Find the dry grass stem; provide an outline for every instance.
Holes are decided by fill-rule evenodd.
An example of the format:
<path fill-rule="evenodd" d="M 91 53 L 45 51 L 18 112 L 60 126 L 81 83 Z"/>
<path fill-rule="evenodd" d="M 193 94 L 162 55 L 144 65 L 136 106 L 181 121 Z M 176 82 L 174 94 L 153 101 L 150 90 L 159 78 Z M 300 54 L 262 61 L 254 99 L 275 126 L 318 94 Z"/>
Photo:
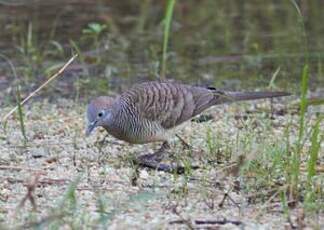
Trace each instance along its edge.
<path fill-rule="evenodd" d="M 24 105 L 27 101 L 35 95 L 47 85 L 51 82 L 61 74 L 62 74 L 65 69 L 71 64 L 78 55 L 79 54 L 75 54 L 74 56 L 70 58 L 67 63 L 53 75 L 46 81 L 34 91 L 30 94 L 22 101 L 20 102 L 20 106 Z M 15 107 L 3 117 L 2 122 L 3 123 L 5 123 L 8 118 L 18 109 L 18 105 Z"/>

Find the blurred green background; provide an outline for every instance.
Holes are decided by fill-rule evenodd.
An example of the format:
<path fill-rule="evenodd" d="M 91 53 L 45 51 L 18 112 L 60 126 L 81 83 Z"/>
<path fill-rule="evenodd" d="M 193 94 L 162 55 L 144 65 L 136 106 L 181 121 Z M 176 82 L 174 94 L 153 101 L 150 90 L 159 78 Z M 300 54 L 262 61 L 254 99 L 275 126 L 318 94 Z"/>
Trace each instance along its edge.
<path fill-rule="evenodd" d="M 49 95 L 61 95 L 65 97 L 79 98 L 119 91 L 136 82 L 155 79 L 159 77 L 161 62 L 163 34 L 163 22 L 167 1 L 149 0 L 136 1 L 130 0 L 62 0 L 42 1 L 22 0 L 16 1 L 0 0 L 0 25 L 2 29 L 0 35 L 0 90 L 6 90 L 10 94 L 10 88 L 18 84 L 22 85 L 25 95 L 32 91 L 74 53 L 79 53 L 79 59 L 65 72 L 65 76 L 61 78 L 45 92 Z M 178 0 L 175 5 L 169 41 L 167 57 L 167 77 L 176 79 L 193 84 L 210 85 L 221 88 L 233 89 L 264 88 L 284 89 L 298 93 L 301 73 L 304 64 L 308 62 L 310 66 L 310 90 L 322 89 L 324 85 L 323 69 L 324 59 L 324 6 L 322 0 L 251 0 L 247 1 L 235 0 Z M 9 62 L 13 64 L 17 76 L 15 78 Z"/>

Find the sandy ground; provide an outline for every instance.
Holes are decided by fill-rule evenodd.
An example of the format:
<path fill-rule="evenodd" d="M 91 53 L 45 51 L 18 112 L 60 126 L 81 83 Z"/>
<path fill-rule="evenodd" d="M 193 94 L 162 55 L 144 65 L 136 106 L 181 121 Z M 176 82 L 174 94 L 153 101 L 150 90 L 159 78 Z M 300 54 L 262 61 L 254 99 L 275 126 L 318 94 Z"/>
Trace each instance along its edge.
<path fill-rule="evenodd" d="M 52 105 L 44 100 L 27 106 L 25 112 L 25 123 L 28 142 L 24 145 L 18 120 L 14 117 L 9 120 L 5 132 L 0 132 L 0 229 L 11 229 L 41 226 L 60 227 L 60 229 L 81 229 L 95 228 L 124 229 L 130 228 L 145 229 L 188 229 L 192 228 L 229 229 L 289 229 L 293 226 L 305 226 L 310 229 L 317 228 L 324 228 L 324 212 L 305 214 L 301 202 L 289 212 L 290 224 L 284 212 L 277 192 L 270 193 L 271 188 L 249 188 L 246 177 L 241 176 L 237 162 L 242 154 L 247 162 L 265 153 L 268 146 L 280 144 L 284 135 L 286 124 L 291 121 L 293 127 L 291 138 L 294 139 L 297 125 L 296 116 L 290 114 L 276 115 L 274 119 L 269 119 L 266 113 L 259 112 L 269 109 L 269 101 L 261 101 L 257 104 L 253 103 L 234 104 L 215 107 L 203 113 L 212 115 L 212 120 L 204 122 L 187 122 L 178 132 L 194 149 L 185 150 L 176 137 L 172 139 L 172 148 L 166 161 L 178 162 L 199 165 L 198 170 L 188 170 L 186 174 L 179 175 L 139 168 L 137 173 L 130 160 L 132 156 L 150 151 L 159 147 L 158 144 L 140 145 L 130 145 L 106 135 L 104 130 L 99 129 L 89 138 L 84 137 L 84 105 L 78 105 L 68 100 L 60 100 Z M 286 107 L 276 103 L 275 107 L 277 111 Z M 214 162 L 216 154 L 220 155 L 219 162 Z M 244 137 L 249 148 L 244 145 Z M 3 108 L 1 113 L 10 109 Z M 215 151 L 211 154 L 211 145 Z M 138 175 L 136 183 L 134 175 Z"/>

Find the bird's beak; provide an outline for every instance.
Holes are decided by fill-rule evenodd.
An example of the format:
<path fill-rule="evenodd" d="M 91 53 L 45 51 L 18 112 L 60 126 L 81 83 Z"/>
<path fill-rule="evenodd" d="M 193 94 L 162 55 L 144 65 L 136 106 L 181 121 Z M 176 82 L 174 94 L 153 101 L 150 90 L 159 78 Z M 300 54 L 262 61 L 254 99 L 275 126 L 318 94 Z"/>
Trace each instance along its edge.
<path fill-rule="evenodd" d="M 89 136 L 96 126 L 97 122 L 98 121 L 94 121 L 90 123 L 87 125 L 86 134 L 86 136 Z"/>

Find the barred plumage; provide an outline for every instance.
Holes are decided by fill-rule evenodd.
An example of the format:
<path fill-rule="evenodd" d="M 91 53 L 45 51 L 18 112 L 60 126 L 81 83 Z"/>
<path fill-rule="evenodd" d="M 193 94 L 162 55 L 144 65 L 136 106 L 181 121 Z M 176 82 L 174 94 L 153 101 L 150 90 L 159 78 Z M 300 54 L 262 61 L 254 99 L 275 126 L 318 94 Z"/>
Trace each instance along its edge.
<path fill-rule="evenodd" d="M 103 126 L 109 133 L 118 138 L 131 143 L 144 143 L 156 141 L 166 141 L 168 137 L 167 131 L 199 114 L 206 109 L 214 105 L 234 101 L 276 97 L 290 95 L 283 92 L 232 92 L 222 91 L 212 88 L 199 87 L 166 81 L 166 82 L 154 81 L 135 85 L 114 99 L 106 97 L 100 97 L 94 100 L 88 105 L 87 114 L 89 124 L 87 132 L 89 134 L 95 126 Z M 103 116 L 98 113 L 102 112 Z"/>

